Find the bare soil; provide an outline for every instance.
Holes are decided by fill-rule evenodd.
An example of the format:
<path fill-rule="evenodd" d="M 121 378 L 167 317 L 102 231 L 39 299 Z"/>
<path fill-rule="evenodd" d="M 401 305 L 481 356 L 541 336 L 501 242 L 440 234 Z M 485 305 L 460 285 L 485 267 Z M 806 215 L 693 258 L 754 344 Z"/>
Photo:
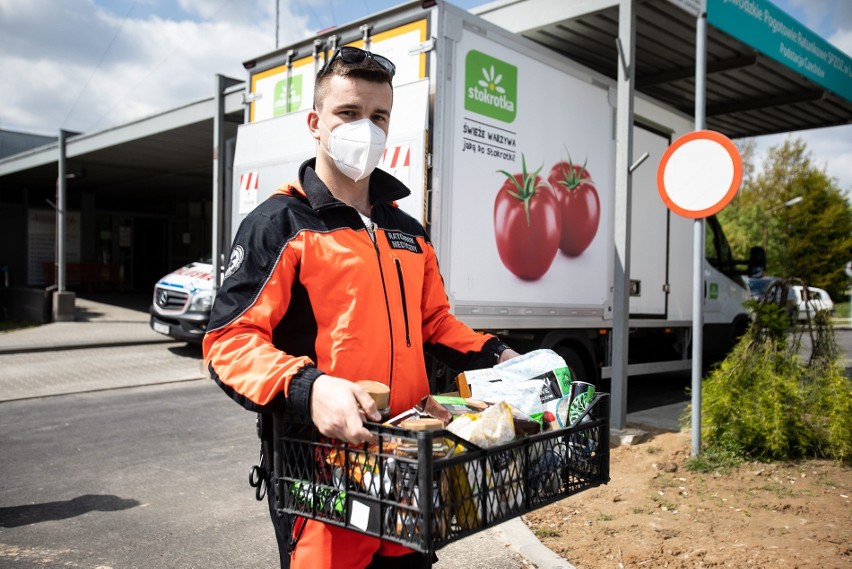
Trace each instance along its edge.
<path fill-rule="evenodd" d="M 684 467 L 690 456 L 691 441 L 689 431 L 659 433 L 640 445 L 611 448 L 611 480 L 608 485 L 589 490 L 525 515 L 524 521 L 545 545 L 580 569 L 617 568 L 690 568 L 699 567 L 852 569 L 852 468 L 831 461 L 813 460 L 791 463 L 746 463 L 728 472 L 694 473 Z"/>

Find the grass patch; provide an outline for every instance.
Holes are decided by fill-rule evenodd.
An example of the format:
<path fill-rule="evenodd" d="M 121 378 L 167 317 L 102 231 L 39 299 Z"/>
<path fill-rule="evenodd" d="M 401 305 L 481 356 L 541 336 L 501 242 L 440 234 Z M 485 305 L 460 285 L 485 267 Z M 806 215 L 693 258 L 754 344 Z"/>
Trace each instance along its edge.
<path fill-rule="evenodd" d="M 682 483 L 673 476 L 665 473 L 660 475 L 656 478 L 656 482 L 659 487 L 664 488 L 679 487 Z"/>
<path fill-rule="evenodd" d="M 744 462 L 743 453 L 736 445 L 714 444 L 708 446 L 697 456 L 689 458 L 685 465 L 686 469 L 692 472 L 703 473 L 709 473 L 718 472 L 726 474 L 738 467 Z"/>
<path fill-rule="evenodd" d="M 665 497 L 657 495 L 650 498 L 656 503 L 663 509 L 669 511 L 677 510 L 677 504 L 666 499 Z"/>
<path fill-rule="evenodd" d="M 773 494 L 779 497 L 791 497 L 795 495 L 795 492 L 790 488 L 782 485 L 776 484 L 768 484 L 759 488 L 759 489 Z"/>
<path fill-rule="evenodd" d="M 850 301 L 844 301 L 846 302 L 835 303 L 835 307 L 834 318 L 844 320 L 848 323 L 850 316 Z"/>
<path fill-rule="evenodd" d="M 537 528 L 533 533 L 539 538 L 553 538 L 558 537 L 562 534 L 559 531 L 553 528 Z"/>

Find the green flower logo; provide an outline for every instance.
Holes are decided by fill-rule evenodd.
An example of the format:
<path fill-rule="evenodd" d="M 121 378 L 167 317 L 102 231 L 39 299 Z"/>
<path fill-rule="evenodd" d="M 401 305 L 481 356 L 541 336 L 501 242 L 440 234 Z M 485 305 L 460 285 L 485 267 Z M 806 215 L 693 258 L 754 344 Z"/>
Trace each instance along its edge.
<path fill-rule="evenodd" d="M 471 50 L 466 54 L 465 69 L 465 109 L 495 119 L 508 123 L 514 121 L 516 115 L 517 97 L 517 67 L 498 59 L 476 50 Z"/>
<path fill-rule="evenodd" d="M 503 95 L 507 92 L 500 84 L 503 78 L 502 74 L 496 74 L 493 64 L 489 69 L 482 68 L 484 80 L 480 79 L 477 84 L 491 91 L 495 91 L 499 94 Z"/>

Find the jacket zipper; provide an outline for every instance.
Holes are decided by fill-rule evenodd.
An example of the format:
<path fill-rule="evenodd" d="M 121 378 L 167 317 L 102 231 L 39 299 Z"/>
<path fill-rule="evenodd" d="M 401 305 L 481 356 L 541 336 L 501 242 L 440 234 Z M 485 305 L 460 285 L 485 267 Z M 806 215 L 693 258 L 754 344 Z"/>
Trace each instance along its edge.
<path fill-rule="evenodd" d="M 401 264 L 399 259 L 395 259 L 396 268 L 399 281 L 404 319 L 406 343 L 407 347 L 411 347 L 410 331 L 407 307 L 405 289 Z"/>
<path fill-rule="evenodd" d="M 371 227 L 369 229 L 370 237 L 373 243 L 379 268 L 382 285 L 385 301 L 390 340 L 390 358 L 389 387 L 392 391 L 394 352 L 394 347 L 393 330 L 391 312 L 383 268 L 381 261 L 381 257 L 376 234 L 376 227 L 375 223 L 371 223 Z"/>

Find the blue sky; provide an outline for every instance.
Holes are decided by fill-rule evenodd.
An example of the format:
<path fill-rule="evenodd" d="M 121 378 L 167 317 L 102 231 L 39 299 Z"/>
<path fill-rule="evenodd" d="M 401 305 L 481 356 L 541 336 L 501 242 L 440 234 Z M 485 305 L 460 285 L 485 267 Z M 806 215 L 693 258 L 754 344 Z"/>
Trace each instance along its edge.
<path fill-rule="evenodd" d="M 93 132 L 213 95 L 213 74 L 220 73 L 241 79 L 247 76 L 241 62 L 275 49 L 275 0 L 47 0 L 0 0 L 0 71 L 4 78 L 4 89 L 0 90 L 0 128 L 54 135 L 60 128 L 82 132 Z M 279 0 L 279 46 L 294 43 L 325 28 L 346 23 L 402 3 L 397 0 Z M 776 5 L 848 54 L 852 53 L 852 0 L 773 0 Z M 839 182 L 840 187 L 852 192 L 852 125 L 791 134 L 805 140 L 817 163 Z M 782 142 L 787 135 L 758 137 L 758 164 L 768 147 Z M 486 3 L 481 0 L 459 0 L 453 3 L 467 9 Z"/>

